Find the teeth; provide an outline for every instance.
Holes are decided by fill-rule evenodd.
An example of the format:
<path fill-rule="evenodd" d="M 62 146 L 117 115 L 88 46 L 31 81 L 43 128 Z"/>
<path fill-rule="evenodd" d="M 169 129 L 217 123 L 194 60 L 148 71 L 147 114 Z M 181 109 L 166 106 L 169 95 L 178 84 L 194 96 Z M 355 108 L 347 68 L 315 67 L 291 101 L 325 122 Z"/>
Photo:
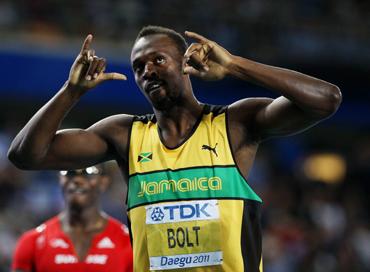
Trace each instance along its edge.
<path fill-rule="evenodd" d="M 86 191 L 83 189 L 77 189 L 73 190 L 70 190 L 71 193 L 83 193 Z"/>
<path fill-rule="evenodd" d="M 150 89 L 154 89 L 160 87 L 160 85 L 158 84 L 154 84 L 152 85 L 151 85 L 149 89 L 152 90 Z"/>
<path fill-rule="evenodd" d="M 149 91 L 153 90 L 154 89 L 158 88 L 162 85 L 159 83 L 149 83 L 147 89 Z"/>

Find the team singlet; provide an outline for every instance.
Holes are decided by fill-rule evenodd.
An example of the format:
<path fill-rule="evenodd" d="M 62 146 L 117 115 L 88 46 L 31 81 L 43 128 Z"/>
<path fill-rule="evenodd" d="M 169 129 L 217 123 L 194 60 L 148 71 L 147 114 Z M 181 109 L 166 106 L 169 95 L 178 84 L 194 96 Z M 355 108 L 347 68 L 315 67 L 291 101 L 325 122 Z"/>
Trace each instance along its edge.
<path fill-rule="evenodd" d="M 19 270 L 33 272 L 132 272 L 132 251 L 127 227 L 112 217 L 109 217 L 107 224 L 103 230 L 92 238 L 90 246 L 84 259 L 79 259 L 76 253 L 73 243 L 69 237 L 62 229 L 59 217 L 55 216 L 38 227 L 23 234 L 19 240 L 16 247 L 12 264 L 12 271 Z"/>
<path fill-rule="evenodd" d="M 229 141 L 227 122 L 227 107 L 205 105 L 202 114 L 188 139 L 178 147 L 168 148 L 163 144 L 158 132 L 158 126 L 154 115 L 136 116 L 132 124 L 129 153 L 129 183 L 127 203 L 134 254 L 134 272 L 170 270 L 196 272 L 214 271 L 239 272 L 243 271 L 254 272 L 262 272 L 260 215 L 261 199 L 250 187 L 241 174 L 234 160 Z"/>

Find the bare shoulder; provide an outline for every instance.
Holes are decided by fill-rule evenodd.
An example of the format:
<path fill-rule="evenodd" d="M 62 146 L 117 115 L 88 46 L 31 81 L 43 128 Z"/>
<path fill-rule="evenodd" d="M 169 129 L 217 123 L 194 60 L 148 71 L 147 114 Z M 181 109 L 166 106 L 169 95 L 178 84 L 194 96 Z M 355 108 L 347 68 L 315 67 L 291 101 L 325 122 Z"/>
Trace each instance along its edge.
<path fill-rule="evenodd" d="M 229 132 L 230 142 L 235 161 L 244 177 L 247 178 L 255 157 L 260 142 L 255 132 L 256 123 L 255 123 L 257 114 L 265 107 L 271 103 L 274 100 L 270 98 L 247 98 L 238 101 L 228 106 L 228 116 L 227 120 Z"/>
<path fill-rule="evenodd" d="M 233 103 L 228 107 L 229 117 L 232 121 L 240 121 L 244 122 L 249 120 L 245 118 L 252 118 L 263 108 L 270 104 L 274 99 L 265 97 L 260 97 L 254 98 L 247 98 L 239 100 Z"/>
<path fill-rule="evenodd" d="M 265 107 L 271 103 L 274 100 L 270 98 L 253 98 L 246 98 L 235 102 L 228 106 L 228 119 L 227 119 L 230 136 L 231 143 L 233 151 L 236 153 L 242 148 L 249 146 L 254 146 L 258 143 L 258 139 L 255 135 L 255 125 L 256 115 Z"/>
<path fill-rule="evenodd" d="M 130 131 L 132 123 L 134 116 L 126 114 L 119 114 L 117 115 L 113 115 L 105 118 L 97 122 L 88 128 L 87 127 L 87 131 L 92 131 L 97 134 L 118 151 L 119 153 L 126 154 L 126 152 L 128 147 L 128 143 L 130 135 Z"/>
<path fill-rule="evenodd" d="M 88 128 L 87 130 L 93 131 L 100 134 L 110 133 L 114 132 L 123 133 L 128 130 L 130 129 L 134 115 L 123 114 L 119 114 L 117 115 L 113 115 L 105 118 L 97 122 Z"/>
<path fill-rule="evenodd" d="M 271 104 L 274 99 L 265 97 L 260 97 L 256 98 L 248 98 L 237 101 L 232 104 L 228 106 L 228 120 L 229 126 L 231 130 L 236 130 L 240 132 L 248 133 L 248 136 L 252 136 L 255 126 L 256 117 L 259 112 L 264 108 Z"/>

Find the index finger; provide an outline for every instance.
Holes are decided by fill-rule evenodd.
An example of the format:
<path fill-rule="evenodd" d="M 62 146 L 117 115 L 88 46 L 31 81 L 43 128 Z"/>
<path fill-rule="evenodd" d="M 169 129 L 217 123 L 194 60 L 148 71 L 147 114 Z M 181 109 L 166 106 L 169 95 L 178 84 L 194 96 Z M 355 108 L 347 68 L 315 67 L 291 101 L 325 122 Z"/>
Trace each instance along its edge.
<path fill-rule="evenodd" d="M 93 36 L 90 33 L 85 39 L 81 49 L 81 53 L 82 53 L 87 50 L 89 50 L 90 46 L 90 45 L 92 41 Z"/>
<path fill-rule="evenodd" d="M 194 32 L 189 31 L 185 31 L 185 35 L 198 41 L 201 42 L 205 43 L 209 41 L 208 39 L 201 35 Z"/>

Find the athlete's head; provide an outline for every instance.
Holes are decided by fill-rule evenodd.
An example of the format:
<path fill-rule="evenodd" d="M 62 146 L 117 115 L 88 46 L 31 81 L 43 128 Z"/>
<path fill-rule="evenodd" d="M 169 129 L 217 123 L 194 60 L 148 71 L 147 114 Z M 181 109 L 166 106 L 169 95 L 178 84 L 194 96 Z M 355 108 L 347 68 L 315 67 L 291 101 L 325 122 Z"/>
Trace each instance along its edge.
<path fill-rule="evenodd" d="M 189 77 L 183 74 L 184 54 L 187 48 L 187 44 L 184 38 L 178 33 L 173 30 L 167 28 L 156 26 L 147 26 L 142 29 L 138 35 L 131 53 L 131 62 L 136 82 L 144 95 L 152 104 L 156 109 L 163 110 L 179 102 L 182 92 L 186 88 L 186 84 L 190 85 Z"/>
<path fill-rule="evenodd" d="M 60 184 L 62 188 L 64 199 L 66 203 L 67 207 L 83 208 L 93 206 L 99 205 L 99 198 L 101 193 L 105 191 L 109 183 L 109 179 L 105 171 L 105 166 L 102 164 L 93 166 L 81 169 L 60 171 L 59 174 L 59 178 Z"/>
<path fill-rule="evenodd" d="M 173 41 L 178 50 L 180 55 L 183 56 L 185 53 L 188 47 L 188 45 L 184 37 L 179 33 L 172 29 L 167 28 L 165 27 L 149 25 L 142 28 L 136 38 L 135 43 L 141 38 L 144 37 L 152 35 L 161 34 L 165 35 Z"/>

